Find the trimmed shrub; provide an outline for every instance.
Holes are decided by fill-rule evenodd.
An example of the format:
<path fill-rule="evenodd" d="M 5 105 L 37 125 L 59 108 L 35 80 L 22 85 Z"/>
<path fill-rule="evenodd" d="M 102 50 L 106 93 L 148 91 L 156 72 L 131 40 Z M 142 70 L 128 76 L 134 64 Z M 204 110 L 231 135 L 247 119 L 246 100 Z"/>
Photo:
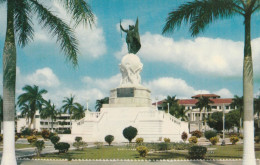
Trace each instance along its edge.
<path fill-rule="evenodd" d="M 133 138 L 134 139 L 136 136 L 138 131 L 137 130 L 135 127 L 130 126 L 126 128 L 123 130 L 123 136 L 127 139 L 128 139 L 129 142 L 131 142 Z"/>
<path fill-rule="evenodd" d="M 185 143 L 188 137 L 188 134 L 185 132 L 183 132 L 181 136 L 182 139 Z"/>
<path fill-rule="evenodd" d="M 140 146 L 141 145 L 143 144 L 144 139 L 140 137 L 138 138 L 136 138 L 136 144 Z"/>
<path fill-rule="evenodd" d="M 78 142 L 82 141 L 82 137 L 75 137 L 75 141 Z"/>
<path fill-rule="evenodd" d="M 94 145 L 96 145 L 96 148 L 99 149 L 103 148 L 103 142 L 95 142 Z"/>
<path fill-rule="evenodd" d="M 188 154 L 190 159 L 204 159 L 207 151 L 207 148 L 203 146 L 192 146 L 189 150 Z"/>
<path fill-rule="evenodd" d="M 38 139 L 37 138 L 35 135 L 31 135 L 33 136 L 28 136 L 27 139 L 27 141 L 31 144 L 35 143 Z"/>
<path fill-rule="evenodd" d="M 233 144 L 231 145 L 235 145 L 239 140 L 240 139 L 236 136 L 231 136 L 230 138 L 230 142 Z"/>
<path fill-rule="evenodd" d="M 57 136 L 57 134 L 52 132 L 50 132 L 49 138 L 50 140 L 52 136 Z"/>
<path fill-rule="evenodd" d="M 59 142 L 60 138 L 59 136 L 52 136 L 50 139 L 53 145 L 57 144 Z"/>
<path fill-rule="evenodd" d="M 196 136 L 192 136 L 188 139 L 189 143 L 196 144 L 198 141 Z"/>
<path fill-rule="evenodd" d="M 58 142 L 60 143 L 55 144 L 55 147 L 54 145 L 55 150 L 59 150 L 59 153 L 66 153 L 70 147 L 70 144 L 68 143 L 62 142 Z"/>
<path fill-rule="evenodd" d="M 77 150 L 81 150 L 80 149 L 82 150 L 88 146 L 88 144 L 86 142 L 82 141 L 77 142 L 77 141 L 73 143 L 73 145 L 76 149 L 77 147 Z"/>
<path fill-rule="evenodd" d="M 170 138 L 164 138 L 164 142 L 166 143 L 170 143 Z"/>
<path fill-rule="evenodd" d="M 217 132 L 211 130 L 209 131 L 205 131 L 204 134 L 205 138 L 209 140 L 213 137 L 216 137 L 217 136 Z"/>
<path fill-rule="evenodd" d="M 0 144 L 3 140 L 3 136 L 4 135 L 0 134 Z"/>
<path fill-rule="evenodd" d="M 41 134 L 42 136 L 45 140 L 48 139 L 49 139 L 50 135 L 50 131 L 46 129 L 42 130 Z"/>
<path fill-rule="evenodd" d="M 157 148 L 156 149 L 160 151 L 163 151 L 171 149 L 170 148 L 170 143 L 162 142 L 164 143 L 159 143 L 157 144 Z"/>
<path fill-rule="evenodd" d="M 218 141 L 219 143 L 219 138 L 216 136 L 211 138 L 210 137 L 210 141 L 212 145 L 215 145 Z"/>
<path fill-rule="evenodd" d="M 259 143 L 260 141 L 260 140 L 259 136 L 255 136 L 254 141 L 255 139 L 255 143 Z"/>
<path fill-rule="evenodd" d="M 39 157 L 43 149 L 44 147 L 45 149 L 44 141 L 43 140 L 39 140 L 35 142 L 34 145 L 36 148 L 36 150 L 35 150 L 38 157 Z"/>
<path fill-rule="evenodd" d="M 198 138 L 202 137 L 202 132 L 198 130 L 194 130 L 196 131 L 191 132 L 192 136 L 196 136 Z"/>
<path fill-rule="evenodd" d="M 105 137 L 105 141 L 109 144 L 109 147 L 114 140 L 114 136 L 112 135 L 108 135 Z"/>
<path fill-rule="evenodd" d="M 147 147 L 145 146 L 140 146 L 136 147 L 136 149 L 140 155 L 142 157 L 146 157 L 146 156 L 149 151 Z"/>
<path fill-rule="evenodd" d="M 179 150 L 188 150 L 191 146 L 195 145 L 191 143 L 186 143 L 182 142 L 180 143 L 171 143 L 171 145 L 172 149 Z"/>
<path fill-rule="evenodd" d="M 33 130 L 29 128 L 22 128 L 21 131 L 21 135 L 25 136 L 29 136 L 33 135 Z"/>
<path fill-rule="evenodd" d="M 19 138 L 16 134 L 15 136 L 15 140 L 16 142 Z"/>

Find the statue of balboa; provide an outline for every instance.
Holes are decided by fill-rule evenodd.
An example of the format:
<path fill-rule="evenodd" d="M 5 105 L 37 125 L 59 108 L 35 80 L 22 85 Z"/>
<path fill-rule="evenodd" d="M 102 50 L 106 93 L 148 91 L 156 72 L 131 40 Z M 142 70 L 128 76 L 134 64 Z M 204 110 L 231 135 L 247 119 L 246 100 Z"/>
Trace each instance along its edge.
<path fill-rule="evenodd" d="M 138 28 L 138 17 L 135 25 L 129 25 L 129 29 L 127 30 L 124 29 L 121 24 L 121 20 L 120 23 L 120 27 L 122 31 L 126 32 L 126 41 L 128 49 L 128 54 L 123 57 L 121 61 L 120 67 L 120 71 L 122 75 L 120 86 L 140 86 L 141 84 L 141 79 L 140 72 L 142 71 L 143 65 L 140 60 L 138 56 L 134 55 L 140 50 L 141 46 L 140 39 Z"/>

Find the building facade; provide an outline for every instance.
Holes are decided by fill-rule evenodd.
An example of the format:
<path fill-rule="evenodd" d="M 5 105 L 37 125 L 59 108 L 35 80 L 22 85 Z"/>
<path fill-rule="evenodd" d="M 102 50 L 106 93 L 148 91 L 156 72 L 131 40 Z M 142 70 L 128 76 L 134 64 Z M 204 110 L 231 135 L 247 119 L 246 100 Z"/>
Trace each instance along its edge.
<path fill-rule="evenodd" d="M 199 130 L 203 131 L 211 129 L 207 124 L 202 121 L 205 116 L 207 117 L 208 116 L 215 112 L 223 112 L 227 113 L 232 110 L 236 108 L 235 107 L 231 107 L 232 99 L 233 98 L 222 98 L 218 95 L 214 94 L 200 94 L 198 95 L 192 96 L 191 99 L 178 99 L 178 104 L 184 106 L 186 111 L 186 116 L 188 117 L 189 127 L 189 131 L 191 132 L 195 130 Z M 196 107 L 196 103 L 197 103 L 199 98 L 203 96 L 204 97 L 208 97 L 214 103 L 210 104 L 211 108 L 211 111 L 205 111 L 204 108 L 201 112 L 200 109 Z M 157 105 L 159 110 L 163 110 L 163 104 L 164 100 L 157 102 Z M 156 103 L 152 103 L 155 105 L 156 105 Z"/>
<path fill-rule="evenodd" d="M 56 132 L 61 133 L 67 130 L 70 130 L 71 128 L 72 123 L 70 122 L 70 118 L 69 114 L 62 114 L 57 116 L 56 120 L 52 122 L 50 118 L 44 119 L 40 118 L 39 111 L 37 111 L 34 117 L 34 120 L 31 126 L 31 129 L 35 129 L 34 130 L 39 132 L 45 129 L 50 130 L 51 130 L 52 125 L 53 123 L 53 131 Z M 21 132 L 21 130 L 29 126 L 30 122 L 31 122 L 30 119 L 28 119 L 24 117 L 19 114 L 17 117 L 17 132 Z"/>

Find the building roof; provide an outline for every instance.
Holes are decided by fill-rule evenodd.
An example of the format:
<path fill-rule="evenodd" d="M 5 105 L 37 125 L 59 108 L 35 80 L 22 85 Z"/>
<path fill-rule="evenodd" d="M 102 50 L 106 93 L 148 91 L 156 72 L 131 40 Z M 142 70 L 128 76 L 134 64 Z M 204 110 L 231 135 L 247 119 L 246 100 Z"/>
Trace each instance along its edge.
<path fill-rule="evenodd" d="M 231 104 L 232 102 L 232 98 L 219 98 L 215 99 L 209 99 L 215 103 L 212 104 Z M 196 99 L 181 99 L 177 102 L 181 105 L 194 105 L 199 101 Z"/>
<path fill-rule="evenodd" d="M 198 98 L 204 96 L 205 97 L 216 98 L 220 98 L 220 96 L 215 94 L 200 94 L 190 97 L 193 98 Z"/>

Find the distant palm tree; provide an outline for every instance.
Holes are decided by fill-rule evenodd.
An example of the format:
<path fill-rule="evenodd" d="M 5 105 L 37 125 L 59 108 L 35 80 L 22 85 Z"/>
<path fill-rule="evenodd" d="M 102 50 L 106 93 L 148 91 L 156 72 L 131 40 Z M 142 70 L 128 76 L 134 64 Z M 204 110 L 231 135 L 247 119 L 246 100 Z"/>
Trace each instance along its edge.
<path fill-rule="evenodd" d="M 44 119 L 50 118 L 51 120 L 51 130 L 53 133 L 53 124 L 55 120 L 56 122 L 56 119 L 59 113 L 57 110 L 55 105 L 51 103 L 51 102 L 49 99 L 48 101 L 44 101 L 43 103 L 43 107 L 41 111 L 40 112 L 40 116 L 43 120 Z"/>
<path fill-rule="evenodd" d="M 34 118 L 36 111 L 37 110 L 41 110 L 41 106 L 42 106 L 44 100 L 42 96 L 42 95 L 47 93 L 47 90 L 43 89 L 39 89 L 39 87 L 35 85 L 34 86 L 26 85 L 27 86 L 23 87 L 23 91 L 25 91 L 25 93 L 21 94 L 18 98 L 18 103 L 19 107 L 24 106 L 29 106 L 27 110 L 31 111 L 26 114 L 29 115 L 31 120 L 29 126 L 30 129 L 33 122 L 34 122 Z"/>
<path fill-rule="evenodd" d="M 47 1 L 27 0 L 0 0 L 0 5 L 4 5 L 6 8 L 6 26 L 7 24 L 3 57 L 3 96 L 4 128 L 5 134 L 10 137 L 9 139 L 5 138 L 3 144 L 3 148 L 2 165 L 12 165 L 17 164 L 15 156 L 14 134 L 15 130 L 15 98 L 16 70 L 16 43 L 22 47 L 25 47 L 29 42 L 33 40 L 34 35 L 33 22 L 36 19 L 43 28 L 47 29 L 51 36 L 55 37 L 57 42 L 66 56 L 75 66 L 77 65 L 78 43 L 75 37 L 73 30 L 48 7 L 43 5 Z M 85 0 L 59 0 L 58 3 L 62 4 L 65 8 L 67 13 L 71 14 L 76 26 L 81 22 L 88 24 L 92 24 L 94 21 L 94 16 L 89 6 Z"/>
<path fill-rule="evenodd" d="M 177 98 L 176 100 L 176 95 L 174 96 L 167 96 L 167 97 L 163 102 L 162 107 L 163 105 L 163 108 L 166 112 L 168 111 L 168 103 L 169 105 L 170 112 L 167 112 L 170 113 L 173 115 L 176 115 L 177 111 L 176 106 L 178 102 Z"/>
<path fill-rule="evenodd" d="M 76 120 L 83 119 L 81 118 L 85 117 L 85 115 L 84 106 L 78 103 L 75 103 L 75 106 L 73 110 L 74 114 L 73 112 L 72 118 Z"/>
<path fill-rule="evenodd" d="M 178 104 L 177 112 L 176 117 L 179 118 L 183 121 L 188 121 L 188 118 L 186 114 L 189 110 L 185 110 L 185 106 L 181 105 Z"/>
<path fill-rule="evenodd" d="M 244 44 L 244 50 L 243 73 L 243 92 L 244 100 L 243 98 L 244 106 L 244 130 L 243 165 L 255 165 L 256 163 L 255 159 L 254 142 L 254 131 L 253 102 L 253 64 L 252 60 L 251 39 L 251 17 L 254 13 L 259 12 L 260 6 L 260 0 L 194 0 L 181 5 L 175 10 L 169 13 L 166 23 L 163 29 L 163 33 L 172 32 L 177 28 L 181 26 L 182 22 L 187 23 L 190 27 L 190 31 L 192 36 L 196 36 L 202 31 L 211 23 L 219 19 L 230 18 L 234 16 L 239 15 L 244 18 L 245 35 Z"/>
<path fill-rule="evenodd" d="M 243 100 L 243 96 L 240 97 L 238 96 L 236 94 L 232 100 L 231 107 L 235 107 L 233 108 L 239 110 L 240 116 L 240 120 L 239 129 L 243 128 L 242 127 L 242 122 L 244 109 Z"/>
<path fill-rule="evenodd" d="M 196 107 L 199 108 L 200 112 L 200 120 L 202 120 L 202 111 L 204 108 L 204 119 L 205 131 L 206 129 L 206 115 L 208 111 L 211 111 L 211 106 L 209 105 L 213 103 L 214 102 L 210 100 L 209 97 L 201 96 L 203 97 L 199 97 L 197 104 L 196 102 Z M 201 132 L 201 126 L 199 127 L 200 129 Z M 201 122 L 202 124 L 202 121 Z"/>
<path fill-rule="evenodd" d="M 254 103 L 254 114 L 257 114 L 257 124 L 259 129 L 260 125 L 260 96 L 257 97 L 259 98 L 255 98 Z"/>
<path fill-rule="evenodd" d="M 1 135 L 2 126 L 1 128 L 2 124 L 1 126 L 3 119 L 3 100 L 1 94 L 0 96 L 0 133 Z"/>
<path fill-rule="evenodd" d="M 72 127 L 71 123 L 72 124 L 71 118 L 72 120 L 73 109 L 75 108 L 74 97 L 76 97 L 71 95 L 70 97 L 65 97 L 63 101 L 62 101 L 64 104 L 62 107 L 64 113 L 68 113 L 70 116 L 70 128 Z"/>
<path fill-rule="evenodd" d="M 102 108 L 103 104 L 108 104 L 109 102 L 109 97 L 105 97 L 105 98 L 98 100 L 96 100 L 96 106 L 95 107 L 97 112 L 100 112 L 101 108 Z"/>
<path fill-rule="evenodd" d="M 20 108 L 21 112 L 21 116 L 26 118 L 28 124 L 29 122 L 29 121 L 32 115 L 31 116 L 31 111 L 29 103 L 26 103 L 22 104 Z"/>

